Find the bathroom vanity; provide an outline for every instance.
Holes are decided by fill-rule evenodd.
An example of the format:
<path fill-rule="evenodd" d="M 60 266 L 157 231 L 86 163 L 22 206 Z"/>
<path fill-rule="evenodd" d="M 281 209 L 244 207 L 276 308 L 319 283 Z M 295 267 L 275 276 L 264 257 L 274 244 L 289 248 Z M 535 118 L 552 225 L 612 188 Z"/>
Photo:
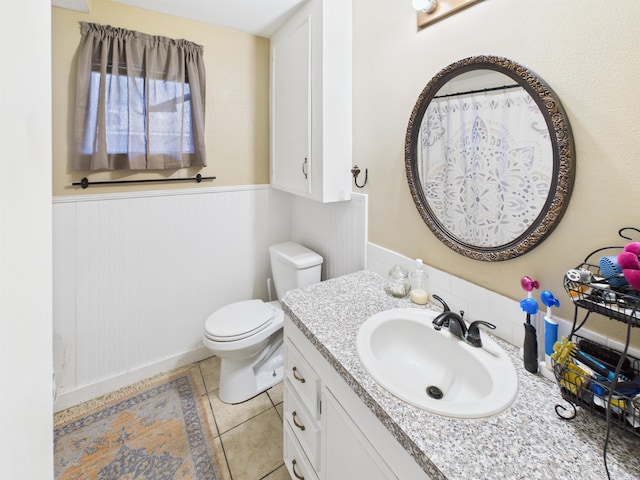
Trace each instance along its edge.
<path fill-rule="evenodd" d="M 338 374 L 289 319 L 285 319 L 285 354 L 284 425 L 284 457 L 292 478 L 319 479 L 338 479 L 365 478 L 369 480 L 396 479 L 401 471 L 400 478 L 409 478 L 417 480 L 429 478 L 419 467 L 341 378 Z M 378 450 L 384 445 L 384 457 Z"/>
<path fill-rule="evenodd" d="M 606 478 L 602 455 L 606 426 L 604 421 L 580 410 L 573 421 L 563 421 L 553 411 L 556 404 L 565 405 L 556 384 L 525 371 L 514 347 L 499 339 L 495 339 L 511 357 L 518 374 L 519 390 L 517 400 L 505 411 L 487 418 L 467 420 L 443 417 L 416 408 L 398 399 L 379 386 L 361 367 L 356 349 L 356 336 L 362 323 L 378 312 L 395 308 L 436 308 L 431 305 L 419 307 L 408 300 L 394 298 L 384 292 L 384 280 L 374 272 L 361 271 L 287 293 L 283 301 L 285 316 L 284 453 L 286 465 L 293 479 L 338 480 L 355 478 L 420 480 L 424 479 L 521 478 Z M 638 478 L 640 474 L 640 439 L 625 432 L 613 430 L 609 444 L 608 463 L 612 479 Z"/>

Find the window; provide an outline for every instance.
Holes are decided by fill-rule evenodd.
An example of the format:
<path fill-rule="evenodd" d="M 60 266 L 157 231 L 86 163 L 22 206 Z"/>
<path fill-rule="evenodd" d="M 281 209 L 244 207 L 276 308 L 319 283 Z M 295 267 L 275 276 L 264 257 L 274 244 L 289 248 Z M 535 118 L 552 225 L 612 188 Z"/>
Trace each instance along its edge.
<path fill-rule="evenodd" d="M 82 23 L 82 38 L 78 54 L 78 90 L 76 110 L 76 146 L 74 164 L 75 170 L 152 169 L 171 169 L 206 165 L 204 142 L 204 66 L 202 60 L 202 47 L 183 40 L 175 40 L 94 24 Z"/>

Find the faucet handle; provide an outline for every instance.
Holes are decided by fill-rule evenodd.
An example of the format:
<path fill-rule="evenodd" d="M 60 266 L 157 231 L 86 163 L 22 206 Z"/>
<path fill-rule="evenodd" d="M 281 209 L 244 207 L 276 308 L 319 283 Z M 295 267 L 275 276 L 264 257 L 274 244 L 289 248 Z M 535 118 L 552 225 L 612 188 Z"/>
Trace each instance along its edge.
<path fill-rule="evenodd" d="M 471 323 L 468 328 L 466 338 L 467 342 L 476 347 L 481 347 L 482 343 L 480 333 L 479 325 L 483 325 L 490 329 L 496 329 L 495 325 L 485 321 L 478 320 Z"/>
<path fill-rule="evenodd" d="M 432 297 L 434 299 L 438 301 L 442 304 L 444 312 L 446 312 L 450 311 L 450 309 L 446 302 L 439 296 L 437 294 L 433 294 Z"/>

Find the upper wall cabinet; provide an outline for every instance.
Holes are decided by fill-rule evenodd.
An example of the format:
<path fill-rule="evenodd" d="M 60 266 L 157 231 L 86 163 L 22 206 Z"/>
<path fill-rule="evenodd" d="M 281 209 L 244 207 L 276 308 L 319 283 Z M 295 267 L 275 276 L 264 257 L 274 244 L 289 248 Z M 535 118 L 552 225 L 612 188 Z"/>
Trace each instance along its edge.
<path fill-rule="evenodd" d="M 352 9 L 351 0 L 310 0 L 287 21 L 271 39 L 271 72 L 270 103 L 271 185 L 275 188 L 322 202 L 349 201 L 351 192 L 352 118 Z"/>

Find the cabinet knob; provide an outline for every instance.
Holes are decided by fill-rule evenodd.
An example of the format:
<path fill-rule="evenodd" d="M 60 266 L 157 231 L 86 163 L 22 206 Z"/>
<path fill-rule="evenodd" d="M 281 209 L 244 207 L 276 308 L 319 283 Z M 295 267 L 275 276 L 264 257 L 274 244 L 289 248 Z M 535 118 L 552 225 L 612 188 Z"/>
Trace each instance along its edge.
<path fill-rule="evenodd" d="M 292 369 L 293 373 L 293 377 L 301 383 L 305 383 L 306 381 L 304 378 L 304 377 L 298 375 L 297 371 L 297 367 L 294 366 Z"/>
<path fill-rule="evenodd" d="M 297 412 L 295 411 L 292 412 L 292 417 L 294 425 L 302 431 L 306 430 L 305 429 L 305 426 L 297 421 L 296 419 L 297 415 Z"/>

